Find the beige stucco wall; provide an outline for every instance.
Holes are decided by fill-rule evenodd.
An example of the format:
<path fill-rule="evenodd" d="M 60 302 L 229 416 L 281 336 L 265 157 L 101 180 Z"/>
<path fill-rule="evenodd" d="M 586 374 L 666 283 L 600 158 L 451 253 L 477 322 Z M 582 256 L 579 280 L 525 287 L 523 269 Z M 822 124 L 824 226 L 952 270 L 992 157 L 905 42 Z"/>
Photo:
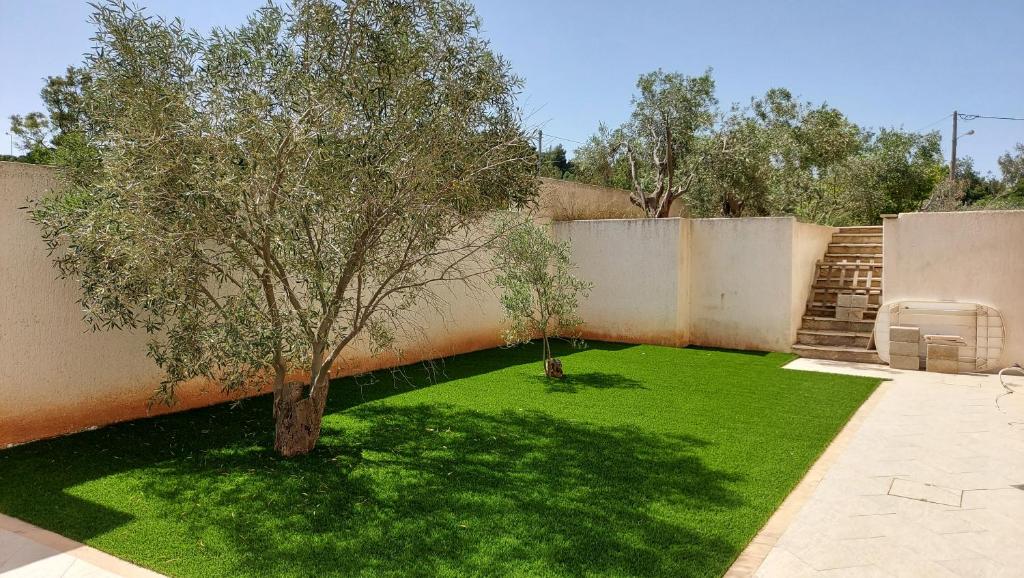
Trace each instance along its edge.
<path fill-rule="evenodd" d="M 579 220 L 553 223 L 553 229 L 556 239 L 570 242 L 577 275 L 594 285 L 589 297 L 582 301 L 579 312 L 584 322 L 583 338 L 624 342 L 685 346 L 689 341 L 689 281 L 689 221 L 684 218 L 661 219 Z"/>
<path fill-rule="evenodd" d="M 632 219 L 559 222 L 553 225 L 557 238 L 571 241 L 573 256 L 579 275 L 595 284 L 594 290 L 580 308 L 586 338 L 674 345 L 686 344 L 767 351 L 789 351 L 800 326 L 816 262 L 825 253 L 833 228 L 802 224 L 791 217 L 731 219 Z"/>
<path fill-rule="evenodd" d="M 883 294 L 886 302 L 905 300 L 941 301 L 946 300 L 978 303 L 996 308 L 1002 315 L 1005 337 L 1000 367 L 1016 362 L 1024 363 L 1024 211 L 970 211 L 966 212 L 901 214 L 883 221 Z"/>
<path fill-rule="evenodd" d="M 691 342 L 699 345 L 753 350 L 788 351 L 795 339 L 794 319 L 798 321 L 804 307 L 795 294 L 793 260 L 795 219 L 791 217 L 772 218 L 724 218 L 692 220 L 690 298 Z"/>
<path fill-rule="evenodd" d="M 59 281 L 37 230 L 23 209 L 29 199 L 39 197 L 57 185 L 52 169 L 27 164 L 0 162 L 0 367 L 0 446 L 53 436 L 113 422 L 207 405 L 227 399 L 215 384 L 196 382 L 185 384 L 179 391 L 179 402 L 173 409 L 158 405 L 148 409 L 149 399 L 163 374 L 146 355 L 146 334 L 120 331 L 89 332 L 77 304 L 78 288 L 74 282 Z M 350 374 L 501 345 L 501 311 L 497 298 L 484 282 L 471 289 L 460 283 L 435 288 L 436 299 L 419 304 L 409 315 L 414 329 L 398 341 L 401 354 L 371 355 L 364 343 L 354 343 L 335 370 L 336 375 Z"/>
<path fill-rule="evenodd" d="M 797 339 L 797 333 L 802 324 L 802 320 L 811 291 L 812 284 L 817 274 L 817 264 L 826 252 L 834 234 L 838 229 L 833 227 L 804 223 L 795 221 L 793 229 L 792 262 L 791 272 L 792 278 L 792 290 L 790 307 L 791 325 L 790 343 L 794 343 Z"/>

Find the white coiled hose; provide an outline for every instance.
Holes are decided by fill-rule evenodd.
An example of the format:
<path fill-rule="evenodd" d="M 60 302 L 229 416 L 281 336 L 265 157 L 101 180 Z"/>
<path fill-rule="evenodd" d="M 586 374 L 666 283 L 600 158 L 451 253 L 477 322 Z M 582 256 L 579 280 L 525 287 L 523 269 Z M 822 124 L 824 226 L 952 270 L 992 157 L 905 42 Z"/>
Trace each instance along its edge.
<path fill-rule="evenodd" d="M 998 372 L 999 379 L 1002 386 L 1006 391 L 998 396 L 996 399 L 996 407 L 1002 411 L 1002 410 L 999 406 L 999 399 L 1003 397 L 1014 393 L 1013 387 L 1018 387 L 1024 384 L 1008 384 L 1004 378 L 1004 373 L 1011 371 L 1019 372 L 1024 377 L 1024 369 L 1019 363 L 1015 363 L 1010 366 L 1004 368 Z"/>

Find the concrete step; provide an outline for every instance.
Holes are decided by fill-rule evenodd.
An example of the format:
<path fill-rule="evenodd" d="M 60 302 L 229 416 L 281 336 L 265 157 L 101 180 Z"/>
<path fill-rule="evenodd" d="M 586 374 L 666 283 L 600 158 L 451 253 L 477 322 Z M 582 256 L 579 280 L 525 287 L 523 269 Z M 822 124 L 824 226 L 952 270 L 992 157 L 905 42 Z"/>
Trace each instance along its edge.
<path fill-rule="evenodd" d="M 834 254 L 826 253 L 820 262 L 831 264 L 856 265 L 876 265 L 881 268 L 883 261 L 881 255 Z"/>
<path fill-rule="evenodd" d="M 869 255 L 881 257 L 882 253 L 882 243 L 829 243 L 827 254 L 832 255 Z"/>
<path fill-rule="evenodd" d="M 838 234 L 876 234 L 881 235 L 883 228 L 880 224 L 873 226 L 853 226 L 839 227 Z"/>
<path fill-rule="evenodd" d="M 868 307 L 877 309 L 881 301 L 881 291 L 876 289 L 867 290 L 862 288 L 854 289 L 844 289 L 822 288 L 815 286 L 812 289 L 812 303 L 818 305 L 824 305 L 835 306 L 838 294 L 847 294 L 868 295 Z"/>
<path fill-rule="evenodd" d="M 870 281 L 870 286 L 866 285 L 868 281 L 865 275 L 855 280 L 851 276 L 841 281 L 839 278 L 829 278 L 819 277 L 814 280 L 813 287 L 818 288 L 841 289 L 853 291 L 855 289 L 863 290 L 868 289 L 881 290 L 881 277 L 873 277 Z"/>
<path fill-rule="evenodd" d="M 809 305 L 806 310 L 805 315 L 809 316 L 829 318 L 835 319 L 835 304 L 825 304 L 818 302 L 814 302 Z M 869 305 L 869 307 L 864 313 L 864 320 L 869 320 L 873 322 L 876 318 L 877 314 L 877 305 Z"/>
<path fill-rule="evenodd" d="M 861 332 L 826 330 L 802 329 L 798 331 L 798 343 L 805 345 L 819 345 L 842 346 L 855 348 L 866 349 L 870 340 L 871 332 Z"/>
<path fill-rule="evenodd" d="M 846 321 L 838 320 L 833 317 L 819 317 L 808 315 L 804 315 L 802 322 L 802 329 L 813 330 L 824 330 L 868 333 L 873 330 L 874 324 L 874 320 L 856 321 Z"/>
<path fill-rule="evenodd" d="M 839 346 L 817 345 L 806 345 L 798 343 L 792 346 L 793 353 L 808 358 L 853 362 L 882 364 L 882 363 L 875 350 L 869 350 L 861 348 L 855 348 Z"/>
<path fill-rule="evenodd" d="M 848 234 L 844 233 L 835 233 L 832 238 L 832 243 L 856 243 L 860 244 L 869 243 L 879 244 L 882 243 L 882 234 L 866 233 L 852 233 Z"/>
<path fill-rule="evenodd" d="M 818 275 L 822 277 L 832 276 L 839 277 L 844 274 L 851 279 L 856 271 L 857 278 L 866 277 L 869 271 L 872 277 L 877 277 L 882 280 L 882 262 L 872 262 L 868 261 L 862 262 L 853 262 L 847 259 L 836 259 L 843 262 L 833 262 L 822 259 L 818 261 Z"/>

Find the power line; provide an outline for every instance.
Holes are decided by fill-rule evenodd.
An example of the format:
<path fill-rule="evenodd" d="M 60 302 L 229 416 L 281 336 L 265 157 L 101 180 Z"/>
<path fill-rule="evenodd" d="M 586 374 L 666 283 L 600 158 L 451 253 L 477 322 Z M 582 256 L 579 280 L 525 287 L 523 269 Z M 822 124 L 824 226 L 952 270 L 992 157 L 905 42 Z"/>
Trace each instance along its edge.
<path fill-rule="evenodd" d="M 562 137 L 548 133 L 545 133 L 545 136 L 559 140 L 570 142 L 577 144 L 581 144 L 582 145 L 587 143 L 579 141 L 573 139 L 565 138 L 567 137 Z"/>
<path fill-rule="evenodd" d="M 934 121 L 924 126 L 913 131 L 916 133 L 940 123 L 946 120 L 952 116 L 952 113 L 950 113 L 937 120 Z"/>
<path fill-rule="evenodd" d="M 960 119 L 967 121 L 978 119 L 988 119 L 1003 120 L 1020 121 L 1024 121 L 1024 118 L 1013 117 L 980 115 L 972 114 L 959 113 L 958 115 Z"/>

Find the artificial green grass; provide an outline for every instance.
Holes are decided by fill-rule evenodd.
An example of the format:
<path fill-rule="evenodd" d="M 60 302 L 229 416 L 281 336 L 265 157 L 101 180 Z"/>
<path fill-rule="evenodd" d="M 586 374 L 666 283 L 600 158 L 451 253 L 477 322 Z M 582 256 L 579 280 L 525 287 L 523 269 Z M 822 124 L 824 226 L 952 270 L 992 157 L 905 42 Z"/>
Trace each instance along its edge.
<path fill-rule="evenodd" d="M 309 456 L 285 461 L 273 455 L 271 409 L 267 398 L 133 422 L 0 451 L 0 511 L 60 533 L 155 570 L 175 576 L 596 575 L 715 576 L 723 573 L 879 380 L 780 369 L 791 355 L 592 343 L 582 350 L 558 347 L 570 377 L 562 383 L 542 378 L 538 345 L 468 354 L 436 363 L 431 371 L 416 364 L 397 377 L 388 372 L 334 382 L 319 447 Z"/>

